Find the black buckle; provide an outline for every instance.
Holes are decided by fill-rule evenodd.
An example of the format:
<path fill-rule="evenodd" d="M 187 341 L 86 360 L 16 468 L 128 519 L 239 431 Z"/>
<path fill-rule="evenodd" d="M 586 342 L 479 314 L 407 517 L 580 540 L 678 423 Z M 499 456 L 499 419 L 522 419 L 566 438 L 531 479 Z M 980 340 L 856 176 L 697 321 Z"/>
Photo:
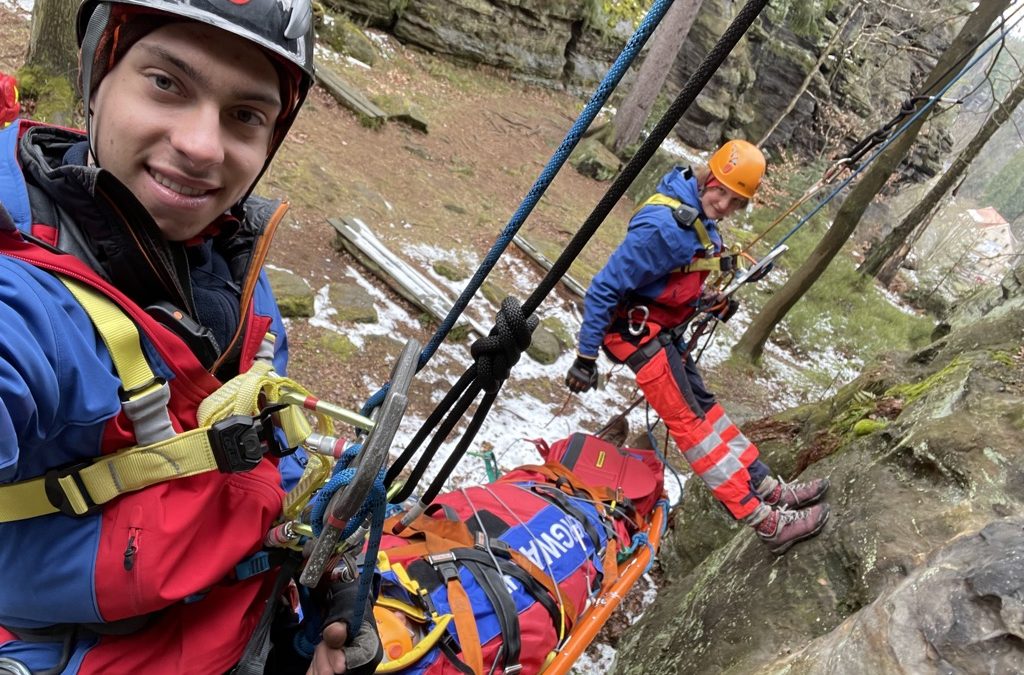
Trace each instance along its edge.
<path fill-rule="evenodd" d="M 699 210 L 685 203 L 682 203 L 676 208 L 672 210 L 673 216 L 676 221 L 678 226 L 684 229 L 691 229 L 696 221 L 699 217 Z"/>
<path fill-rule="evenodd" d="M 500 558 L 507 559 L 511 559 L 511 551 L 509 545 L 505 541 L 495 538 L 490 538 L 483 532 L 478 531 L 476 534 L 474 548 L 481 551 L 490 552 Z"/>
<path fill-rule="evenodd" d="M 260 463 L 264 454 L 270 453 L 278 457 L 288 453 L 282 451 L 275 434 L 272 415 L 284 407 L 282 404 L 264 408 L 257 417 L 239 415 L 231 416 L 212 425 L 208 433 L 212 451 L 217 463 L 218 470 L 224 473 L 236 473 L 250 471 Z"/>
<path fill-rule="evenodd" d="M 84 462 L 49 470 L 44 476 L 44 488 L 47 499 L 59 512 L 72 517 L 82 517 L 96 513 L 101 509 L 103 505 L 97 505 L 92 499 L 80 475 L 80 471 L 90 466 L 90 462 Z M 75 511 L 58 480 L 68 476 L 73 477 L 76 485 L 87 505 L 86 512 L 80 513 Z"/>

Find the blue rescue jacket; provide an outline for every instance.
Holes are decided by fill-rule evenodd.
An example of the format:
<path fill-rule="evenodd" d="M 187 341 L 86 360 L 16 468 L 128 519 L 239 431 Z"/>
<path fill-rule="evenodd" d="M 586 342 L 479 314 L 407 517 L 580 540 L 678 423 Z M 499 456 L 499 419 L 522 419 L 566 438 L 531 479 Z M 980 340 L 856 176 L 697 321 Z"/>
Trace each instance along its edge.
<path fill-rule="evenodd" d="M 130 424 L 125 426 L 118 380 L 109 352 L 86 312 L 52 270 L 71 275 L 98 289 L 108 288 L 114 301 L 138 322 L 144 351 L 153 372 L 171 385 L 171 419 L 180 432 L 194 422 L 197 404 L 219 384 L 175 335 L 145 320 L 144 304 L 160 297 L 181 303 L 180 289 L 189 287 L 182 252 L 154 241 L 145 258 L 158 261 L 148 270 L 131 239 L 155 226 L 136 199 L 104 169 L 61 164 L 68 148 L 84 138 L 76 132 L 22 122 L 0 132 L 0 323 L 0 483 L 22 481 L 135 444 Z M 280 467 L 266 460 L 246 474 L 209 473 L 159 484 L 116 498 L 97 513 L 76 518 L 60 513 L 0 524 L 0 656 L 19 659 L 35 671 L 53 667 L 61 650 L 60 641 L 19 640 L 19 632 L 79 626 L 66 673 L 137 672 L 157 673 L 222 672 L 233 666 L 259 617 L 268 590 L 264 578 L 224 585 L 235 564 L 260 548 L 263 535 L 281 511 L 283 473 L 295 478 L 301 471 L 296 459 L 284 458 Z M 261 339 L 268 331 L 276 335 L 274 365 L 283 376 L 287 361 L 285 329 L 261 262 L 253 253 L 271 223 L 283 215 L 277 204 L 252 198 L 239 216 L 239 228 L 216 243 L 228 267 L 255 284 L 250 303 L 243 303 L 233 354 L 221 379 L 249 366 Z M 102 625 L 137 621 L 140 627 L 127 635 L 107 636 Z"/>
<path fill-rule="evenodd" d="M 585 296 L 578 346 L 580 355 L 595 357 L 615 317 L 631 305 L 658 305 L 661 310 L 663 325 L 682 322 L 691 311 L 699 297 L 700 283 L 707 272 L 681 272 L 680 268 L 706 253 L 694 229 L 680 226 L 669 207 L 658 205 L 647 205 L 639 209 L 630 220 L 624 240 L 611 255 L 603 268 L 594 276 Z M 656 192 L 697 208 L 715 249 L 713 255 L 722 251 L 722 241 L 715 222 L 705 216 L 700 207 L 697 179 L 688 168 L 676 167 L 661 178 Z"/>

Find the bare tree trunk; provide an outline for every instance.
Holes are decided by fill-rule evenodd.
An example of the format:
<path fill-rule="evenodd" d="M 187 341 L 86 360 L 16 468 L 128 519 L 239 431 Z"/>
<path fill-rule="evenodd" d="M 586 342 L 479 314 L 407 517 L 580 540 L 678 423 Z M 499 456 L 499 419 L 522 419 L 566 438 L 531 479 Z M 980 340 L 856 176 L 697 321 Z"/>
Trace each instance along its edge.
<path fill-rule="evenodd" d="M 911 235 L 906 238 L 898 247 L 894 254 L 888 258 L 879 270 L 876 277 L 881 285 L 887 287 L 891 284 L 903 262 L 910 253 L 914 245 L 932 221 L 942 207 L 942 197 L 940 201 L 936 201 L 929 210 L 927 214 Z"/>
<path fill-rule="evenodd" d="M 619 107 L 613 119 L 614 135 L 612 147 L 616 153 L 637 141 L 677 54 L 685 41 L 703 0 L 677 0 L 670 7 L 651 38 L 651 45 L 637 75 L 636 81 Z"/>
<path fill-rule="evenodd" d="M 815 75 L 831 53 L 836 44 L 843 35 L 854 16 L 862 8 L 859 1 L 851 10 L 849 15 L 837 29 L 821 53 L 817 61 L 807 74 L 801 85 L 794 94 L 786 108 L 780 114 L 761 138 L 756 144 L 760 148 L 789 114 L 793 111 L 799 100 L 807 90 Z"/>
<path fill-rule="evenodd" d="M 900 246 L 922 223 L 934 205 L 938 204 L 966 171 L 995 132 L 1010 119 L 1015 110 L 1024 99 L 1024 77 L 1022 77 L 1011 92 L 995 109 L 961 153 L 955 158 L 950 166 L 923 198 L 881 242 L 873 246 L 859 269 L 861 273 L 874 276 L 885 285 L 891 282 L 899 266 L 909 252 L 909 247 Z"/>
<path fill-rule="evenodd" d="M 73 82 L 77 72 L 78 64 L 75 22 L 78 3 L 67 0 L 35 0 L 32 12 L 31 37 L 26 66 L 37 68 L 50 75 L 63 77 Z"/>
<path fill-rule="evenodd" d="M 760 359 L 766 341 L 775 327 L 822 274 L 853 232 L 867 207 L 911 148 L 928 116 L 924 113 L 908 127 L 875 159 L 873 164 L 854 186 L 840 208 L 831 227 L 800 268 L 795 271 L 785 285 L 768 301 L 732 350 L 733 355 L 753 361 Z M 940 57 L 921 90 L 923 96 L 932 95 L 955 78 L 959 69 L 955 66 L 960 59 L 973 53 L 988 29 L 1010 3 L 1010 0 L 991 0 L 978 4 L 948 49 Z"/>

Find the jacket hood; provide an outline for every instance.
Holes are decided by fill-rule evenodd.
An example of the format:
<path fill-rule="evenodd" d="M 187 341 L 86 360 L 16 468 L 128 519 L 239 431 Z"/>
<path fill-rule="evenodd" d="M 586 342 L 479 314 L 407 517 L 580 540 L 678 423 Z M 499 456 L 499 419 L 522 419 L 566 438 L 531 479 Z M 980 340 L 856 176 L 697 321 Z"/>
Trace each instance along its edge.
<path fill-rule="evenodd" d="M 662 177 L 657 187 L 656 192 L 670 196 L 692 205 L 699 206 L 699 193 L 696 179 L 690 167 L 677 166 Z"/>

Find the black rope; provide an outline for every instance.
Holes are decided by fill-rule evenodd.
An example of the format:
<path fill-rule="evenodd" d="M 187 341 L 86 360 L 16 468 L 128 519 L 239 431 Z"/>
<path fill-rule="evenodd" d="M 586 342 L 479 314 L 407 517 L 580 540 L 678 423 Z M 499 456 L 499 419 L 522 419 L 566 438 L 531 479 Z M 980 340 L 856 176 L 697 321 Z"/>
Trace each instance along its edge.
<path fill-rule="evenodd" d="M 525 315 L 516 298 L 506 297 L 502 302 L 493 327 L 488 335 L 477 340 L 470 348 L 475 361 L 437 407 L 396 462 L 390 466 L 384 482 L 389 487 L 432 431 L 444 419 L 401 490 L 390 499 L 391 503 L 400 503 L 409 497 L 441 445 L 448 437 L 481 391 L 485 394 L 467 429 L 439 473 L 421 499 L 425 505 L 439 493 L 448 477 L 469 448 L 512 368 L 530 344 L 533 331 L 539 323 L 538 317 Z"/>
<path fill-rule="evenodd" d="M 1021 10 L 1024 5 L 1019 5 L 1008 14 L 1002 17 L 1000 21 L 971 48 L 967 50 L 937 78 L 924 94 L 907 99 L 902 102 L 900 110 L 889 122 L 867 135 L 855 144 L 845 156 L 837 158 L 838 162 L 850 165 L 858 164 L 865 154 L 892 136 L 895 129 L 909 117 L 917 113 L 919 103 L 930 101 L 933 93 L 953 70 L 962 66 L 979 47 L 998 32 L 1005 30 L 1005 26 L 1013 16 Z M 952 102 L 959 104 L 974 91 Z"/>
<path fill-rule="evenodd" d="M 530 334 L 539 322 L 533 313 L 567 271 L 633 181 L 651 158 L 767 4 L 769 0 L 749 0 L 684 85 L 676 98 L 634 155 L 619 174 L 537 287 L 522 306 L 512 298 L 506 298 L 489 335 L 477 341 L 471 348 L 475 361 L 435 409 L 398 460 L 389 467 L 385 484 L 391 485 L 435 427 L 440 426 L 401 490 L 390 498 L 390 503 L 400 503 L 409 497 L 439 448 L 481 390 L 486 393 L 458 444 L 420 500 L 421 508 L 435 497 L 470 445 L 514 365 L 529 344 Z"/>
<path fill-rule="evenodd" d="M 532 333 L 540 322 L 536 316 L 526 316 L 518 300 L 507 296 L 502 302 L 495 324 L 489 335 L 478 340 L 471 346 L 471 353 L 477 364 L 477 378 L 485 392 L 495 393 L 510 375 L 512 366 L 520 360 L 521 354 L 530 346 Z"/>
<path fill-rule="evenodd" d="M 705 87 L 731 51 L 767 4 L 769 0 L 750 0 L 740 11 L 721 37 L 687 81 L 673 102 L 631 159 L 625 166 L 550 269 L 545 277 L 523 305 L 523 311 L 528 315 L 533 313 L 562 277 L 625 192 Z"/>

